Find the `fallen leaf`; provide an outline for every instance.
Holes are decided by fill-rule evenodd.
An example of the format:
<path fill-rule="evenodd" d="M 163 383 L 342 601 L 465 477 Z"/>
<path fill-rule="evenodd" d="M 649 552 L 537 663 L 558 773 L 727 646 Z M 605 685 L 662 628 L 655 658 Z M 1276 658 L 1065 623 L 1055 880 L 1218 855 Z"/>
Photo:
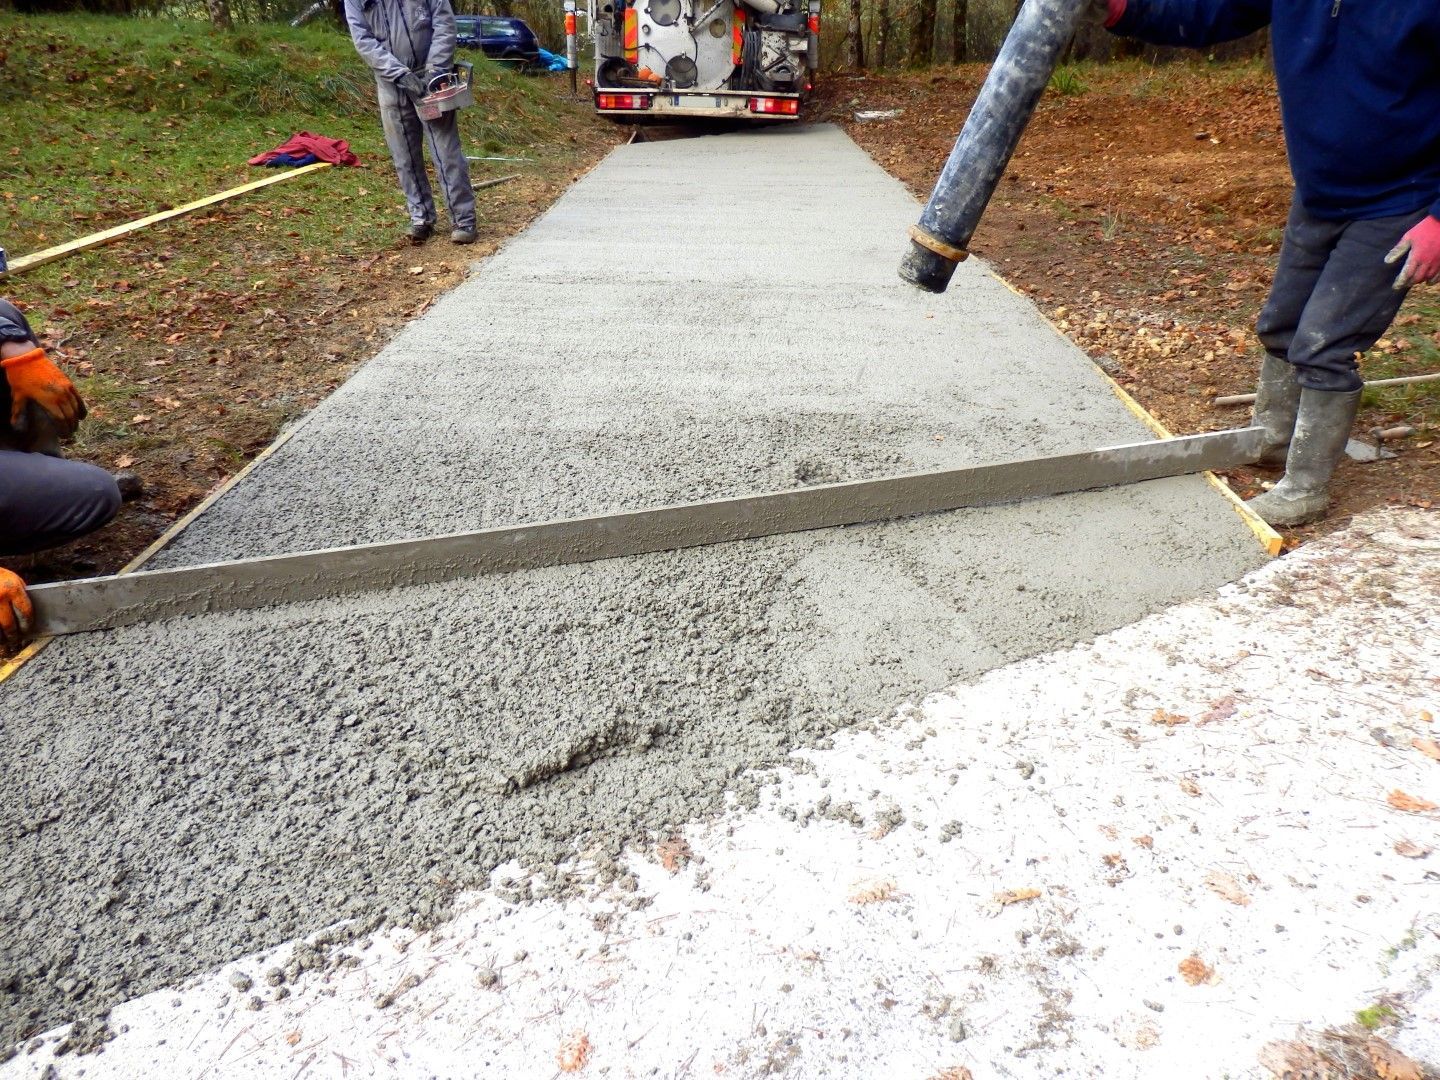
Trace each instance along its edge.
<path fill-rule="evenodd" d="M 124 469 L 132 466 L 135 462 L 135 458 L 131 455 L 127 454 L 123 454 L 116 459 L 114 463 L 115 468 L 120 469 Z"/>
<path fill-rule="evenodd" d="M 425 269 L 424 266 L 413 266 L 408 268 L 408 273 L 412 275 L 418 275 L 423 274 Z"/>
<path fill-rule="evenodd" d="M 297 1045 L 301 1039 L 301 1033 L 298 1029 L 285 1035 L 285 1040 L 288 1045 L 293 1046 Z"/>
<path fill-rule="evenodd" d="M 1341 1075 L 1331 1060 L 1305 1044 L 1292 1041 L 1276 1041 L 1268 1044 L 1261 1049 L 1258 1055 L 1259 1064 L 1280 1080 L 1324 1080 Z"/>
<path fill-rule="evenodd" d="M 961 1066 L 952 1066 L 943 1070 L 929 1079 L 931 1080 L 973 1080 L 973 1073 L 967 1067 Z"/>
<path fill-rule="evenodd" d="M 1366 1044 L 1367 1052 L 1380 1080 L 1425 1080 L 1419 1065 L 1378 1037 L 1371 1037 Z"/>
<path fill-rule="evenodd" d="M 1195 953 L 1178 964 L 1179 972 L 1187 983 L 1193 987 L 1213 980 L 1215 976 L 1215 970 Z"/>
<path fill-rule="evenodd" d="M 872 879 L 858 882 L 852 886 L 848 899 L 853 904 L 861 905 L 893 900 L 898 894 L 896 884 L 889 880 L 876 880 Z"/>
<path fill-rule="evenodd" d="M 1440 761 L 1440 743 L 1432 739 L 1426 739 L 1414 738 L 1411 743 L 1412 747 L 1436 761 Z"/>
<path fill-rule="evenodd" d="M 1203 724 L 1215 722 L 1229 718 L 1237 712 L 1237 699 L 1232 695 L 1227 695 L 1214 703 L 1212 707 L 1199 717 L 1196 724 Z"/>
<path fill-rule="evenodd" d="M 1223 899 L 1238 906 L 1248 906 L 1251 902 L 1251 898 L 1245 893 L 1236 879 L 1230 874 L 1216 870 L 1207 874 L 1204 880 L 1205 885 Z"/>
<path fill-rule="evenodd" d="M 1037 898 L 1042 895 L 1041 890 L 1034 888 L 1024 888 L 1020 889 L 1009 890 L 995 895 L 994 902 L 1002 906 L 1007 906 L 1012 904 L 1024 902 Z"/>
<path fill-rule="evenodd" d="M 1421 798 L 1396 789 L 1389 793 L 1386 801 L 1392 807 L 1402 811 L 1416 813 L 1426 812 L 1437 809 L 1437 804 Z"/>
<path fill-rule="evenodd" d="M 1136 845 L 1148 850 L 1153 848 L 1154 842 L 1152 837 L 1148 835 L 1133 837 L 1133 841 Z"/>
<path fill-rule="evenodd" d="M 676 873 L 691 860 L 692 854 L 690 847 L 684 838 L 680 836 L 674 836 L 659 843 L 657 847 L 657 853 L 663 867 L 672 874 Z"/>
<path fill-rule="evenodd" d="M 561 1072 L 576 1072 L 584 1068 L 588 1061 L 591 1051 L 591 1044 L 587 1034 L 577 1030 L 565 1039 L 557 1052 L 556 1059 Z"/>
<path fill-rule="evenodd" d="M 1407 839 L 1402 839 L 1393 845 L 1395 852 L 1399 855 L 1406 858 L 1417 859 L 1423 858 L 1430 854 L 1432 849 L 1421 845 Z"/>
<path fill-rule="evenodd" d="M 151 421 L 152 417 L 148 415 L 140 414 L 132 417 L 131 423 L 138 424 L 146 423 Z"/>
<path fill-rule="evenodd" d="M 1186 777 L 1179 780 L 1179 785 L 1182 791 L 1191 796 L 1196 797 L 1201 795 L 1202 791 L 1198 784 L 1191 778 Z"/>
<path fill-rule="evenodd" d="M 1157 708 L 1150 719 L 1152 723 L 1159 724 L 1172 727 L 1189 723 L 1190 717 L 1170 712 Z"/>

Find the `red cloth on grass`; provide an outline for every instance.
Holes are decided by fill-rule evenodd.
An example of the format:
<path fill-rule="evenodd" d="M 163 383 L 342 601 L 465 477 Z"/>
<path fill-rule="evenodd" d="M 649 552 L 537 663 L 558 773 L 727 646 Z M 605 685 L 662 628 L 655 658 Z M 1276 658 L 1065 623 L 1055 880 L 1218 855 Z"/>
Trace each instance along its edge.
<path fill-rule="evenodd" d="M 357 166 L 360 159 L 350 150 L 348 140 L 335 139 L 307 132 L 298 132 L 280 146 L 250 159 L 248 165 L 266 165 L 282 158 L 295 158 L 311 155 L 320 161 L 329 162 L 337 166 Z"/>

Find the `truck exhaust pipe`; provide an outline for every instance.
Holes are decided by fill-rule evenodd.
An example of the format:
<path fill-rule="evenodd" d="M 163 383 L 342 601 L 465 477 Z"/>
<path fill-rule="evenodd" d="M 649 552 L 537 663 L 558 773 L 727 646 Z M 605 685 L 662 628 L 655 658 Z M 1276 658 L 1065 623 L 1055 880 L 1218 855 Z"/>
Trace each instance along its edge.
<path fill-rule="evenodd" d="M 900 265 L 900 276 L 919 288 L 936 293 L 944 293 L 959 262 L 967 258 L 969 242 L 1060 58 L 1091 0 L 1025 0 L 988 75 L 917 224 L 910 229 L 911 245 Z"/>

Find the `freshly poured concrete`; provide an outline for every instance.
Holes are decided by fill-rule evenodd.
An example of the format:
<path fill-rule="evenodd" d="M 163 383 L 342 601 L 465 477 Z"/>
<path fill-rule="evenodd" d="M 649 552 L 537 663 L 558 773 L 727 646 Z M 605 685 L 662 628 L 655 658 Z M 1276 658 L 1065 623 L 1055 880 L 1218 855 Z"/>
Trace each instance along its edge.
<path fill-rule="evenodd" d="M 147 626 L 61 640 L 0 689 L 0 819 L 7 831 L 0 889 L 0 1039 L 12 1039 L 340 919 L 426 921 L 506 857 L 546 863 L 576 847 L 608 858 L 628 836 L 673 825 L 713 807 L 733 775 L 910 697 L 1046 648 L 1091 636 L 1241 575 L 1264 557 L 1232 509 L 1194 477 L 1020 505 Z M 1083 356 L 975 261 L 964 266 L 944 298 L 914 292 L 894 275 L 916 204 L 838 131 L 811 128 L 623 147 L 323 404 L 282 450 L 192 526 L 154 565 L 167 566 L 435 533 L 1130 442 L 1146 435 Z"/>

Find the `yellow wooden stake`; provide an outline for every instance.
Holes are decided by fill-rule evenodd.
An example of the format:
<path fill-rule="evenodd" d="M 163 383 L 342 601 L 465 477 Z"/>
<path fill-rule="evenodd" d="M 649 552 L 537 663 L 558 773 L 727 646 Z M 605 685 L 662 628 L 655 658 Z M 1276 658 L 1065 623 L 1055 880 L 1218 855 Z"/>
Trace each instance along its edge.
<path fill-rule="evenodd" d="M 330 162 L 317 162 L 231 189 L 97 233 L 15 259 L 6 273 L 0 273 L 0 278 L 12 276 L 93 248 L 108 244 L 143 228 L 190 213 L 246 193 L 289 180 L 304 174 L 331 167 Z"/>

